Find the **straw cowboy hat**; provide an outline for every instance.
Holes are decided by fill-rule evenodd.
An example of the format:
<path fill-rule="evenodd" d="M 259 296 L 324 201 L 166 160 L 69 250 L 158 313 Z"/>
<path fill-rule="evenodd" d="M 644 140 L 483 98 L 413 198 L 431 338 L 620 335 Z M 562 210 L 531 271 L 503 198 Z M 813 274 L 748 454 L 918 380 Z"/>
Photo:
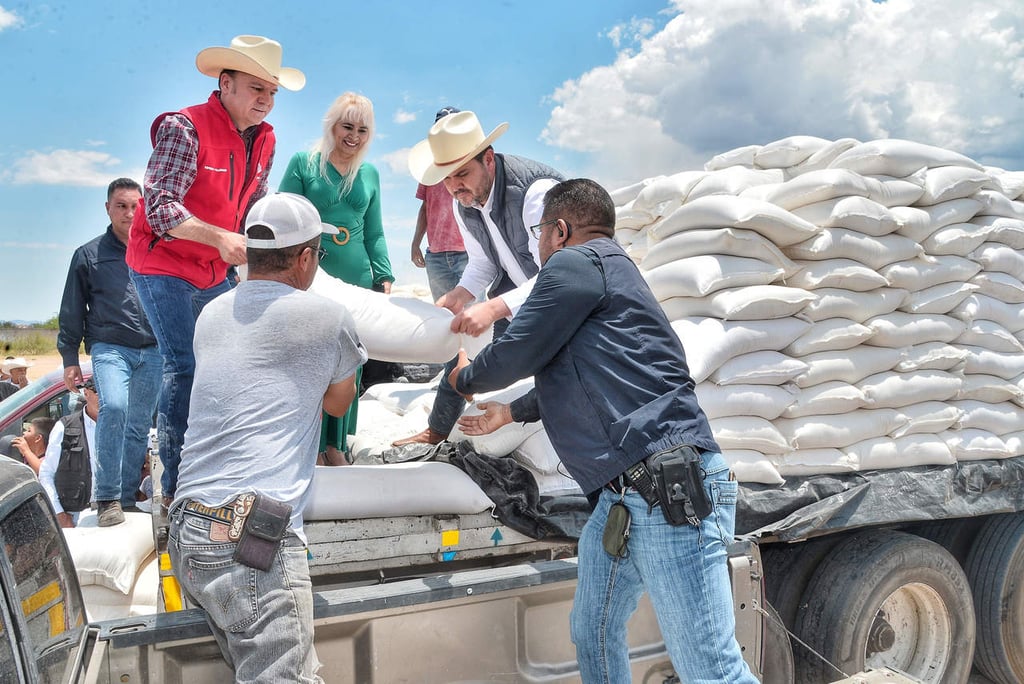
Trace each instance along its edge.
<path fill-rule="evenodd" d="M 23 357 L 7 358 L 0 365 L 0 371 L 6 374 L 10 374 L 10 371 L 19 368 L 31 368 L 34 364 L 25 360 Z"/>
<path fill-rule="evenodd" d="M 508 129 L 509 123 L 501 123 L 486 137 L 475 113 L 471 111 L 462 111 L 440 118 L 430 129 L 427 139 L 416 144 L 410 152 L 408 164 L 411 175 L 424 185 L 435 185 L 462 167 L 490 145 Z"/>
<path fill-rule="evenodd" d="M 266 37 L 251 35 L 240 35 L 232 39 L 230 47 L 211 47 L 200 51 L 196 58 L 196 66 L 202 74 L 217 78 L 224 69 L 240 71 L 270 82 L 276 83 L 285 88 L 294 91 L 302 90 L 306 80 L 303 73 L 297 69 L 281 66 L 282 49 L 280 43 Z"/>

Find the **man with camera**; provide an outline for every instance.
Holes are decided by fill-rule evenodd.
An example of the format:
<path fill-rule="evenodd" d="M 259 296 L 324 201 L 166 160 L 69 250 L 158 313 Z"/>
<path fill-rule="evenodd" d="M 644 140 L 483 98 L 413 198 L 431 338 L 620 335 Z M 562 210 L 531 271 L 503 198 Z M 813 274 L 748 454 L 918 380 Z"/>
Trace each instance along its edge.
<path fill-rule="evenodd" d="M 696 398 L 681 345 L 662 310 L 631 259 L 614 240 L 615 207 L 608 193 L 592 180 L 576 179 L 559 183 L 545 194 L 542 222 L 530 228 L 537 236 L 542 267 L 531 293 L 503 336 L 468 363 L 463 354 L 448 380 L 463 397 L 507 386 L 520 378 L 535 376 L 535 390 L 509 405 L 492 402 L 480 404 L 485 413 L 458 421 L 467 434 L 484 434 L 510 422 L 542 420 L 559 457 L 595 506 L 578 542 L 579 572 L 570 627 L 583 682 L 631 681 L 626 623 L 645 589 L 649 595 L 670 657 L 681 682 L 712 681 L 755 684 L 737 643 L 727 562 L 727 546 L 733 539 L 737 487 Z"/>
<path fill-rule="evenodd" d="M 97 443 L 96 436 L 100 411 L 100 400 L 92 378 L 75 385 L 75 390 L 82 396 L 82 403 L 75 411 L 55 422 L 49 434 L 46 452 L 39 469 L 39 479 L 51 502 L 59 524 L 63 529 L 77 526 L 80 512 L 88 508 L 95 499 L 94 479 L 97 468 Z"/>

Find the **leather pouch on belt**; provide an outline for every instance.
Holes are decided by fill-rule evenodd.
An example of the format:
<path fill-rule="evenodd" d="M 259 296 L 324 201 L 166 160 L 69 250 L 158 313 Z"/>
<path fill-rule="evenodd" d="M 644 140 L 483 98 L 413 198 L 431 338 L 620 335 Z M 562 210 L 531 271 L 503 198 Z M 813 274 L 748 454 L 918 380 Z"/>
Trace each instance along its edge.
<path fill-rule="evenodd" d="M 287 504 L 274 500 L 261 494 L 257 494 L 245 522 L 233 556 L 234 560 L 247 566 L 265 571 L 270 568 L 280 547 L 280 541 L 288 531 L 292 507 Z"/>

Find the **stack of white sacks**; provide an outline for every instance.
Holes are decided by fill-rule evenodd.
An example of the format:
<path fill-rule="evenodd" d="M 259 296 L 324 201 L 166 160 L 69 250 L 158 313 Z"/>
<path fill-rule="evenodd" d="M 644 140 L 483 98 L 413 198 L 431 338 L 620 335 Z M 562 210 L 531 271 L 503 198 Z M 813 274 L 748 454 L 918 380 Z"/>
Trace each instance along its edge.
<path fill-rule="evenodd" d="M 612 193 L 617 206 L 617 237 L 637 262 L 682 341 L 701 402 L 726 457 L 742 482 L 779 483 L 789 477 L 1007 457 L 1024 453 L 1024 205 L 1024 173 L 984 167 L 959 153 L 902 140 L 855 141 L 796 136 L 761 146 L 742 147 L 712 159 L 703 170 L 651 178 Z"/>

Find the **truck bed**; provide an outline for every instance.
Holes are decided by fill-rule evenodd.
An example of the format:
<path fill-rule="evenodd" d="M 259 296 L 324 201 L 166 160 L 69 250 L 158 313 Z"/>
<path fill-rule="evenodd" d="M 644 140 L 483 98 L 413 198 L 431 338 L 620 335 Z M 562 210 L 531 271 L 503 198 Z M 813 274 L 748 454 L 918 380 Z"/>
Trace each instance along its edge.
<path fill-rule="evenodd" d="M 502 524 L 488 511 L 474 514 L 444 514 L 307 522 L 305 527 L 310 555 L 310 572 L 316 587 L 333 582 L 364 581 L 382 581 L 476 567 L 493 567 L 525 561 L 565 558 L 576 554 L 573 540 L 534 540 Z"/>

